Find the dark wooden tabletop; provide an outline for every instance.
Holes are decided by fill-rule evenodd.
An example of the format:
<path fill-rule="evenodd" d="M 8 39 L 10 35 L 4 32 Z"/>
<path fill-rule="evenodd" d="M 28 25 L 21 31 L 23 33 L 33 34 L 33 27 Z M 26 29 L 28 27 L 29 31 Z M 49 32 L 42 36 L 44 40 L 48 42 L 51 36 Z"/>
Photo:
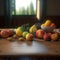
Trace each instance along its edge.
<path fill-rule="evenodd" d="M 60 57 L 60 41 L 54 41 L 56 42 L 48 41 L 38 41 L 40 42 L 36 41 L 31 41 L 33 42 L 27 41 L 9 41 L 5 39 L 0 39 L 0 56 L 11 56 L 11 55 L 15 56 L 18 55 L 16 56 L 25 55 L 37 55 L 42 56 L 46 55 L 44 56 L 48 55 L 46 56 L 50 55 L 55 56 L 55 55 L 59 55 Z"/>

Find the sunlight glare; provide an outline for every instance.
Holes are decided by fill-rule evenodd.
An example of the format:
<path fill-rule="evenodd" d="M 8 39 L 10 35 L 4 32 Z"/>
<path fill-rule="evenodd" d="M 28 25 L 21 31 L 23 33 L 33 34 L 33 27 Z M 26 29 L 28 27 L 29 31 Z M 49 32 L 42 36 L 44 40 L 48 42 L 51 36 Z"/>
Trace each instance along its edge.
<path fill-rule="evenodd" d="M 34 9 L 36 10 L 36 0 L 16 0 L 16 10 L 18 10 L 20 9 L 18 8 L 25 7 L 26 10 L 27 6 L 29 6 L 31 1 L 32 2 L 33 2 Z"/>

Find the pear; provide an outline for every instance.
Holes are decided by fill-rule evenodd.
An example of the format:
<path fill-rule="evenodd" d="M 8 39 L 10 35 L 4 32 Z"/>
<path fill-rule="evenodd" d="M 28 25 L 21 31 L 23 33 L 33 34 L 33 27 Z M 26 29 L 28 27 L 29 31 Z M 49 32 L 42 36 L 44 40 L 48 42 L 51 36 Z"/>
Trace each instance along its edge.
<path fill-rule="evenodd" d="M 32 33 L 36 32 L 37 30 L 37 29 L 36 25 L 34 25 L 30 27 L 29 32 Z"/>

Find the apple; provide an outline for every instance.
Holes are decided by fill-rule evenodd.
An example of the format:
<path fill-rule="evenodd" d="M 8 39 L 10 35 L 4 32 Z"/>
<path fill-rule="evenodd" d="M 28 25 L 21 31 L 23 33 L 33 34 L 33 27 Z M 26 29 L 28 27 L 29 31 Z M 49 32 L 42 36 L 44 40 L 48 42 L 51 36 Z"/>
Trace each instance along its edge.
<path fill-rule="evenodd" d="M 24 27 L 18 27 L 16 30 L 16 35 L 18 36 L 22 36 L 22 35 L 24 31 Z"/>
<path fill-rule="evenodd" d="M 14 34 L 14 31 L 10 29 L 7 29 L 7 32 L 9 33 L 9 37 L 10 36 Z"/>
<path fill-rule="evenodd" d="M 9 37 L 9 33 L 8 30 L 1 30 L 0 35 L 1 33 L 1 37 L 5 38 Z"/>
<path fill-rule="evenodd" d="M 45 33 L 42 29 L 38 29 L 36 32 L 36 37 L 39 38 L 43 38 L 43 36 Z"/>
<path fill-rule="evenodd" d="M 57 33 L 53 33 L 51 36 L 52 41 L 57 41 L 58 39 L 58 34 Z"/>
<path fill-rule="evenodd" d="M 48 36 L 51 40 L 51 37 L 52 33 L 47 33 Z"/>
<path fill-rule="evenodd" d="M 54 27 L 56 25 L 53 23 L 51 23 L 50 27 Z"/>
<path fill-rule="evenodd" d="M 29 33 L 26 35 L 26 40 L 28 40 L 32 41 L 33 39 L 33 34 Z"/>
<path fill-rule="evenodd" d="M 45 33 L 43 37 L 44 40 L 50 40 L 51 38 L 51 33 Z"/>
<path fill-rule="evenodd" d="M 44 40 L 48 40 L 48 35 L 46 34 L 44 34 L 43 38 Z"/>
<path fill-rule="evenodd" d="M 26 31 L 24 31 L 22 35 L 25 39 L 27 37 L 25 36 L 29 33 Z"/>

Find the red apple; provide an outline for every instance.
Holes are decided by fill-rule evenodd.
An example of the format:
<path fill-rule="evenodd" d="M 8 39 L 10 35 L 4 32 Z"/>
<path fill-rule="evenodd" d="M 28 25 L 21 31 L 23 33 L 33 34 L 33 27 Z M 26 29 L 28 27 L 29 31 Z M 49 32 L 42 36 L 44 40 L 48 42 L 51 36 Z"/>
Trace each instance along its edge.
<path fill-rule="evenodd" d="M 9 37 L 9 34 L 7 30 L 2 30 L 0 33 L 2 38 L 3 37 L 4 38 Z"/>
<path fill-rule="evenodd" d="M 55 25 L 55 23 L 51 23 L 50 27 L 54 27 Z"/>
<path fill-rule="evenodd" d="M 7 29 L 7 32 L 9 33 L 9 37 L 10 36 L 14 34 L 14 31 L 9 29 Z"/>
<path fill-rule="evenodd" d="M 43 38 L 43 35 L 46 33 L 41 29 L 40 29 L 36 31 L 36 37 L 39 38 Z"/>
<path fill-rule="evenodd" d="M 51 33 L 45 33 L 43 37 L 44 40 L 50 40 L 51 38 Z"/>
<path fill-rule="evenodd" d="M 47 33 L 48 36 L 51 40 L 51 34 L 53 33 Z"/>

